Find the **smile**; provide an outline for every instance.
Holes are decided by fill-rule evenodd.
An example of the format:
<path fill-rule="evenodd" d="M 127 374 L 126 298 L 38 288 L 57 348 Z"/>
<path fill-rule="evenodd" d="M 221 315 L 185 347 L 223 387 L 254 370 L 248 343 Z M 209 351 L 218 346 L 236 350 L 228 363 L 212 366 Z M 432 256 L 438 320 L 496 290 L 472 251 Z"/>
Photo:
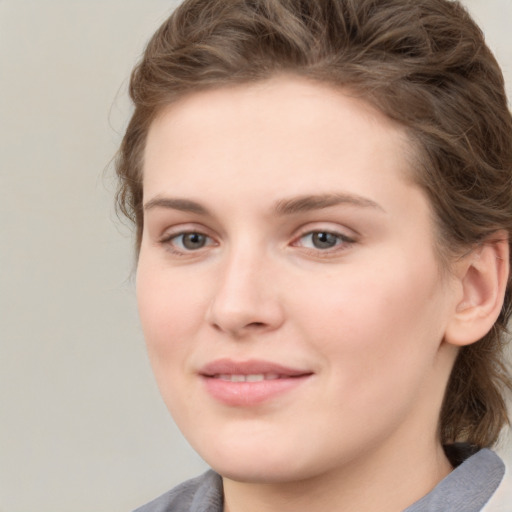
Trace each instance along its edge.
<path fill-rule="evenodd" d="M 228 374 L 214 375 L 213 377 L 224 381 L 237 382 L 258 382 L 266 380 L 275 380 L 283 377 L 277 374 L 270 373 L 272 374 L 251 374 L 247 375 L 241 374 Z"/>
<path fill-rule="evenodd" d="M 257 360 L 239 362 L 226 359 L 221 359 L 208 364 L 199 372 L 208 394 L 217 401 L 232 407 L 245 407 L 254 406 L 274 399 L 281 395 L 298 387 L 312 376 L 313 372 L 284 366 L 272 362 Z"/>

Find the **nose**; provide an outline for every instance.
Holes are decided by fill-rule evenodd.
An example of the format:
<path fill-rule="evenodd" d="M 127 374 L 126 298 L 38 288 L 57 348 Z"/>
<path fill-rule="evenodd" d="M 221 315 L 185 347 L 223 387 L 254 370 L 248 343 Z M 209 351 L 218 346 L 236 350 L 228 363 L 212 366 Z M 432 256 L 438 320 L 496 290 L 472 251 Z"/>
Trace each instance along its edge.
<path fill-rule="evenodd" d="M 252 334 L 268 332 L 279 328 L 284 320 L 284 313 L 275 273 L 272 269 L 272 263 L 263 255 L 240 251 L 229 255 L 216 279 L 213 296 L 207 314 L 207 321 L 216 329 L 236 338 L 243 338 Z"/>

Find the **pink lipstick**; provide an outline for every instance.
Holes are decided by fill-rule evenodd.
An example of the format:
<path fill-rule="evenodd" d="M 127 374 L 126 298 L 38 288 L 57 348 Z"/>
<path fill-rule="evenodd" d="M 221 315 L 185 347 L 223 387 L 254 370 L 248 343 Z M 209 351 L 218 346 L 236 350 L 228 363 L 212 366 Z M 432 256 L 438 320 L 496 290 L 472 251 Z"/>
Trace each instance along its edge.
<path fill-rule="evenodd" d="M 305 382 L 312 374 L 312 372 L 288 367 L 267 361 L 253 360 L 239 362 L 226 359 L 219 359 L 204 366 L 199 373 L 203 380 L 207 390 L 214 399 L 231 406 L 249 406 L 259 404 L 285 392 L 293 389 Z"/>

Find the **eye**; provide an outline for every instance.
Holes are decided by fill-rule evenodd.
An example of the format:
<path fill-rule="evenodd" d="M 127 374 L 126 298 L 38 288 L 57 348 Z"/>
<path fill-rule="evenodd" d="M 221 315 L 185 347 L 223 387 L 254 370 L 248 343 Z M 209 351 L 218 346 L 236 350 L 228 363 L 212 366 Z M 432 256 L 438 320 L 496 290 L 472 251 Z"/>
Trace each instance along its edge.
<path fill-rule="evenodd" d="M 213 240 L 208 236 L 199 232 L 182 232 L 184 233 L 175 234 L 165 237 L 161 242 L 164 244 L 169 244 L 174 249 L 181 252 L 187 252 L 196 251 L 214 244 Z"/>
<path fill-rule="evenodd" d="M 332 233 L 326 232 L 314 232 L 302 237 L 307 239 L 311 244 L 313 246 L 318 249 L 328 249 L 336 246 L 339 242 L 340 237 Z"/>
<path fill-rule="evenodd" d="M 338 233 L 327 231 L 311 231 L 301 236 L 296 244 L 304 248 L 313 249 L 324 251 L 335 248 L 339 246 L 348 245 L 354 242 L 353 240 L 345 235 Z"/>

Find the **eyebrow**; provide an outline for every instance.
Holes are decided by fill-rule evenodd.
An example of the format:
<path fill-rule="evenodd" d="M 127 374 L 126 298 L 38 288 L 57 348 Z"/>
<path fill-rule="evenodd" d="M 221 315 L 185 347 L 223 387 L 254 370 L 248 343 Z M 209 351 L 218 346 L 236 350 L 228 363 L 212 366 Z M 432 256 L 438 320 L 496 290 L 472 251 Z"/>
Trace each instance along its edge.
<path fill-rule="evenodd" d="M 201 204 L 189 199 L 175 198 L 161 197 L 157 196 L 149 201 L 144 206 L 144 210 L 147 211 L 158 207 L 162 208 L 171 209 L 203 215 L 208 215 L 209 211 L 203 206 Z"/>
<path fill-rule="evenodd" d="M 365 208 L 370 208 L 386 212 L 379 204 L 372 200 L 358 195 L 343 193 L 330 193 L 332 194 L 306 195 L 288 199 L 284 199 L 277 202 L 275 209 L 278 214 L 283 215 L 288 215 L 321 209 L 344 204 L 354 206 Z"/>
<path fill-rule="evenodd" d="M 327 208 L 343 204 L 366 208 L 371 208 L 385 212 L 385 211 L 379 204 L 372 200 L 358 195 L 343 193 L 331 193 L 329 194 L 307 195 L 284 199 L 277 201 L 274 210 L 279 215 L 288 215 Z M 190 199 L 163 197 L 158 196 L 145 203 L 144 210 L 147 211 L 156 208 L 172 209 L 202 215 L 210 215 L 209 210 L 199 203 Z"/>

